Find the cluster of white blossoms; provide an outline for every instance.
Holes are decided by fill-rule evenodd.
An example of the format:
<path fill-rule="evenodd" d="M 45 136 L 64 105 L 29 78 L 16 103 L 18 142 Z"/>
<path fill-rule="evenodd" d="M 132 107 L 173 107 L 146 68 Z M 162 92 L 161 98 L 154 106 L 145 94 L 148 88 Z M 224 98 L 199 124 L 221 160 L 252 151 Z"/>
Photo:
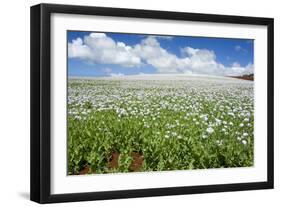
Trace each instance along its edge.
<path fill-rule="evenodd" d="M 109 111 L 116 115 L 117 120 L 128 119 L 137 119 L 142 122 L 144 127 L 148 129 L 154 129 L 151 133 L 158 134 L 164 138 L 173 138 L 184 139 L 189 134 L 199 136 L 205 140 L 209 137 L 216 136 L 218 145 L 224 145 L 220 137 L 225 137 L 229 136 L 234 137 L 244 145 L 248 145 L 248 137 L 253 135 L 254 103 L 253 82 L 230 78 L 202 77 L 193 77 L 186 76 L 185 79 L 174 80 L 160 79 L 142 80 L 122 79 L 118 78 L 108 79 L 94 79 L 90 80 L 76 79 L 70 79 L 68 87 L 68 115 L 78 120 L 87 120 L 89 116 L 93 116 L 97 112 Z"/>

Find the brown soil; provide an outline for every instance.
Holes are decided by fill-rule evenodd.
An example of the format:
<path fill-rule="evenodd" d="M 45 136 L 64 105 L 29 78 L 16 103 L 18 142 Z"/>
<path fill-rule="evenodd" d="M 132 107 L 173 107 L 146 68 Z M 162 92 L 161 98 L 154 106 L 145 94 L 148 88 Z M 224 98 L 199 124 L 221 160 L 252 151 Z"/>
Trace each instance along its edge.
<path fill-rule="evenodd" d="M 140 171 L 141 168 L 144 160 L 144 158 L 142 154 L 137 152 L 132 152 L 131 155 L 132 159 L 133 159 L 131 164 L 129 168 L 129 170 L 135 172 Z M 118 162 L 120 154 L 121 153 L 115 152 L 114 151 L 111 155 L 111 157 L 108 164 L 109 166 L 109 168 L 114 169 L 118 168 Z"/>
<path fill-rule="evenodd" d="M 144 158 L 142 154 L 138 152 L 132 152 L 131 154 L 132 160 L 131 164 L 129 168 L 129 170 L 133 172 L 139 172 L 143 164 Z M 119 152 L 112 152 L 110 159 L 108 163 L 108 167 L 111 169 L 117 169 L 118 167 L 118 162 L 120 154 Z M 92 171 L 92 173 L 89 165 L 85 165 L 83 169 L 79 171 L 79 175 L 83 175 L 87 174 L 91 172 L 92 174 L 96 172 Z"/>
<path fill-rule="evenodd" d="M 132 152 L 131 157 L 132 155 L 133 160 L 130 166 L 129 170 L 135 172 L 140 171 L 141 168 L 143 163 L 144 158 L 143 155 L 137 152 Z"/>
<path fill-rule="evenodd" d="M 254 74 L 249 74 L 251 75 L 236 76 L 231 76 L 229 77 L 240 79 L 254 81 Z"/>
<path fill-rule="evenodd" d="M 84 175 L 89 173 L 90 172 L 90 168 L 87 164 L 83 169 L 79 171 L 79 175 Z"/>
<path fill-rule="evenodd" d="M 113 152 L 111 155 L 108 165 L 109 165 L 109 168 L 114 169 L 118 168 L 118 161 L 120 153 L 116 152 Z"/>

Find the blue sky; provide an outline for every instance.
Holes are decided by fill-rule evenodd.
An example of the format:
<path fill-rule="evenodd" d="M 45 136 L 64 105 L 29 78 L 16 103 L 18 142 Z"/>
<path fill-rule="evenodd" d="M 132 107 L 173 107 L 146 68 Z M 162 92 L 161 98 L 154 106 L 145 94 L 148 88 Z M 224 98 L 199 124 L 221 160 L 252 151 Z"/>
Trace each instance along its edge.
<path fill-rule="evenodd" d="M 211 38 L 205 37 L 173 36 L 164 36 L 135 34 L 86 32 L 76 31 L 68 31 L 67 35 L 68 47 L 68 76 L 116 76 L 147 73 L 192 73 L 218 75 L 240 75 L 249 73 L 253 73 L 253 63 L 254 40 L 244 39 Z"/>

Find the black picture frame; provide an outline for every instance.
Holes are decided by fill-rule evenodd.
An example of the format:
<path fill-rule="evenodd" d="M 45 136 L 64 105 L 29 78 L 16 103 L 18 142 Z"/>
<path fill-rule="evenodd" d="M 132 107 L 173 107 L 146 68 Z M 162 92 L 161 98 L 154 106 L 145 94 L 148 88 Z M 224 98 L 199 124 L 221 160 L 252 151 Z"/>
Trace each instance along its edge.
<path fill-rule="evenodd" d="M 30 200 L 40 203 L 46 203 L 113 199 L 140 197 L 203 193 L 263 189 L 271 189 L 274 185 L 274 149 L 273 145 L 274 123 L 274 56 L 274 20 L 270 18 L 203 14 L 161 11 L 143 10 L 95 7 L 66 5 L 44 4 L 40 4 L 31 7 L 31 37 L 30 35 L 31 49 L 30 59 L 31 65 L 31 134 L 30 140 L 31 144 L 30 159 L 31 163 L 30 174 Z M 121 17 L 146 18 L 168 20 L 175 20 L 214 23 L 226 23 L 256 25 L 262 25 L 267 26 L 267 73 L 268 77 L 267 88 L 267 108 L 267 125 L 268 129 L 267 134 L 267 162 L 267 181 L 263 182 L 255 182 L 231 184 L 206 185 L 200 186 L 174 187 L 146 189 L 129 190 L 64 194 L 51 194 L 50 172 L 51 168 L 50 157 L 51 142 L 50 144 L 51 113 L 51 94 L 50 47 L 50 31 L 51 33 L 50 16 L 53 13 L 61 13 Z"/>

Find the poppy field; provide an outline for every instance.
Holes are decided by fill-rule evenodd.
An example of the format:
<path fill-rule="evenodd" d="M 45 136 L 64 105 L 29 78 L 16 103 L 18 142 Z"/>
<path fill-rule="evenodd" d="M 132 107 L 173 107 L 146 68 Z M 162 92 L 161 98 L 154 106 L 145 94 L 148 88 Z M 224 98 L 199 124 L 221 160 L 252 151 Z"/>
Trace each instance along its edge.
<path fill-rule="evenodd" d="M 138 75 L 132 76 L 97 78 L 72 78 L 68 80 L 67 153 L 69 175 L 132 172 L 205 169 L 214 168 L 248 167 L 254 165 L 254 82 L 229 77 L 180 75 Z"/>

